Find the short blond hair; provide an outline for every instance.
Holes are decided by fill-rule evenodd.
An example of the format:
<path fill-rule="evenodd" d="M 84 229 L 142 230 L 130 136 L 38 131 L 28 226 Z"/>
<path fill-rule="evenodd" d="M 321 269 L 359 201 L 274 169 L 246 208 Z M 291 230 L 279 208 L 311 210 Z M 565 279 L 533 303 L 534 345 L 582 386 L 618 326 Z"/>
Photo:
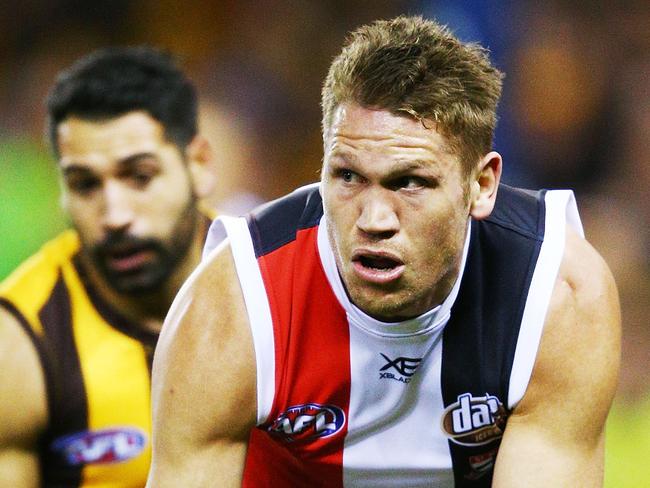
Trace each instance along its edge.
<path fill-rule="evenodd" d="M 397 115 L 409 115 L 426 125 L 426 121 L 433 121 L 437 128 L 449 141 L 452 149 L 459 157 L 466 171 L 470 171 L 481 158 L 491 150 L 497 116 L 496 111 L 501 92 L 503 74 L 490 63 L 487 49 L 473 43 L 464 43 L 454 37 L 447 27 L 418 16 L 402 16 L 386 21 L 378 21 L 361 27 L 350 34 L 342 50 L 331 65 L 322 90 L 322 120 L 323 138 L 327 139 L 334 113 L 340 104 L 352 102 L 367 108 L 376 108 L 388 110 Z"/>

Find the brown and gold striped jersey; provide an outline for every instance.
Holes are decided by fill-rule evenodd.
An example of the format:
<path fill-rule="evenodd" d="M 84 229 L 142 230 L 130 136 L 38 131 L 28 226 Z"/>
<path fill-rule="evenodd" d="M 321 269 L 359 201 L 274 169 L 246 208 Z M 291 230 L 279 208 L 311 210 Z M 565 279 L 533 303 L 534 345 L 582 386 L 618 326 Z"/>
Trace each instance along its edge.
<path fill-rule="evenodd" d="M 104 302 L 85 277 L 78 259 L 80 244 L 77 232 L 69 230 L 48 243 L 21 266 L 0 285 L 0 303 L 16 317 L 32 340 L 39 354 L 46 380 L 49 415 L 49 428 L 41 438 L 40 455 L 43 485 L 61 487 L 141 487 L 145 485 L 151 457 L 150 384 L 150 369 L 157 335 L 140 329 Z"/>

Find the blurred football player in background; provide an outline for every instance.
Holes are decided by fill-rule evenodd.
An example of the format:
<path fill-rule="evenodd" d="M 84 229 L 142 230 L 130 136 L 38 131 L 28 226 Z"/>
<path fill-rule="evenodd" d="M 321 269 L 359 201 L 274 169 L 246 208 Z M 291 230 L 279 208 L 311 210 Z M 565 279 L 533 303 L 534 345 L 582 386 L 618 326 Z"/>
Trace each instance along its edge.
<path fill-rule="evenodd" d="M 198 262 L 211 216 L 201 203 L 214 187 L 211 148 L 197 130 L 197 97 L 193 85 L 169 54 L 147 46 L 101 49 L 81 59 L 60 74 L 47 99 L 51 145 L 57 157 L 63 188 L 63 205 L 74 227 L 48 243 L 0 285 L 0 464 L 0 484 L 18 488 L 39 486 L 76 487 L 104 486 L 127 487 L 144 486 L 150 462 L 150 370 L 153 353 L 164 317 L 179 287 Z"/>

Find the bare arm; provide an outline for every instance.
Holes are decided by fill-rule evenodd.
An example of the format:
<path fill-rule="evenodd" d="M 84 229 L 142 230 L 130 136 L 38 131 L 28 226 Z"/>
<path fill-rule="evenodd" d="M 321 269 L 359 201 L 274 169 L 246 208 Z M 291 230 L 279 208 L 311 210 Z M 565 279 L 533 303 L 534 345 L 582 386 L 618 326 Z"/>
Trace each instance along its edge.
<path fill-rule="evenodd" d="M 20 326 L 16 318 L 0 305 L 0 485 L 18 488 L 28 488 L 40 486 L 39 465 L 37 447 L 38 437 L 47 424 L 47 405 L 44 379 L 41 365 L 36 351 L 25 331 Z"/>
<path fill-rule="evenodd" d="M 616 386 L 619 362 L 620 338 L 620 314 L 617 291 L 611 273 L 596 251 L 586 241 L 569 231 L 565 254 L 554 290 L 541 344 L 528 390 L 509 420 L 496 464 L 493 486 L 498 488 L 519 487 L 601 487 L 603 482 L 604 450 L 604 425 Z"/>
<path fill-rule="evenodd" d="M 229 247 L 224 247 L 194 274 L 178 295 L 165 322 L 155 355 L 153 371 L 152 401 L 153 407 L 153 459 L 148 484 L 151 488 L 218 486 L 222 487 L 241 486 L 242 476 L 249 432 L 256 422 L 256 382 L 254 351 L 244 303 Z"/>

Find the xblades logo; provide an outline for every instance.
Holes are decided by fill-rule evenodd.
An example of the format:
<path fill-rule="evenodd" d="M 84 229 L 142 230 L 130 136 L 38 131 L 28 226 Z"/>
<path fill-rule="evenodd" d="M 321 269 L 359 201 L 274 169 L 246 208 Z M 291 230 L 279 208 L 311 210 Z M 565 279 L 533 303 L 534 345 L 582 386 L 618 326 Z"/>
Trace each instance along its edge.
<path fill-rule="evenodd" d="M 399 357 L 393 360 L 384 354 L 380 353 L 382 357 L 386 360 L 386 364 L 380 369 L 380 379 L 391 379 L 405 383 L 409 383 L 411 378 L 415 373 L 422 359 L 418 358 Z M 392 368 L 400 374 L 396 375 L 388 370 Z"/>

